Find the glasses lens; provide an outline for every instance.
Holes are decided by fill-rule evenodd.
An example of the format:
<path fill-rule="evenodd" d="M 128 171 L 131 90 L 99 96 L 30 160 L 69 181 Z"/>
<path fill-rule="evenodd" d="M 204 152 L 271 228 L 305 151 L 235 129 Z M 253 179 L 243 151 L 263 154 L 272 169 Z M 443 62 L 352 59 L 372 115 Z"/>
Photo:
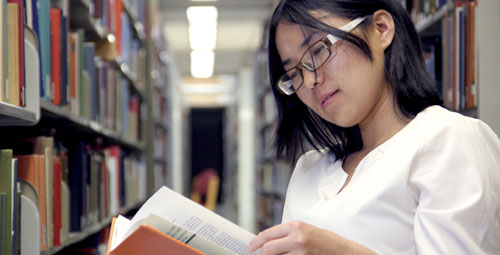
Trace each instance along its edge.
<path fill-rule="evenodd" d="M 280 90 L 284 93 L 288 95 L 290 95 L 296 92 L 299 87 L 302 83 L 302 76 L 296 68 L 293 68 L 285 73 L 280 79 L 278 83 L 278 86 Z"/>
<path fill-rule="evenodd" d="M 331 52 L 328 46 L 322 41 L 318 41 L 318 42 L 311 46 L 304 56 L 302 60 L 302 65 L 307 69 L 310 71 L 314 71 L 315 70 L 321 66 L 327 61 L 331 54 Z"/>

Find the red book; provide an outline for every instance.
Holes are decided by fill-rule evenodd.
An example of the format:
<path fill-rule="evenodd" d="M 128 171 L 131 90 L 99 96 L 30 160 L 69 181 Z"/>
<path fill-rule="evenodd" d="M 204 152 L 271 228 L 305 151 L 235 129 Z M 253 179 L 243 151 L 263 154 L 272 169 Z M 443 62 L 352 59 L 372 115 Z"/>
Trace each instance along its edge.
<path fill-rule="evenodd" d="M 57 8 L 51 8 L 50 12 L 51 42 L 51 74 L 53 85 L 53 94 L 52 103 L 56 105 L 61 105 L 61 10 Z"/>
<path fill-rule="evenodd" d="M 21 106 L 25 106 L 26 103 L 24 97 L 24 47 L 18 47 L 19 51 L 19 96 L 20 94 L 19 102 Z M 18 37 L 19 45 L 24 45 L 24 15 L 23 17 L 24 11 L 23 13 L 24 0 L 8 0 L 8 3 L 14 3 L 18 5 L 18 27 L 19 25 L 18 33 Z"/>
<path fill-rule="evenodd" d="M 116 41 L 116 47 L 117 55 L 121 56 L 121 43 L 122 45 L 121 38 L 121 14 L 123 10 L 122 0 L 116 0 L 114 1 L 113 12 L 114 25 L 113 31 L 115 35 Z"/>
<path fill-rule="evenodd" d="M 53 185 L 54 189 L 53 214 L 54 221 L 53 225 L 54 229 L 54 246 L 61 246 L 61 231 L 62 225 L 61 192 L 62 164 L 59 158 L 54 157 L 54 181 Z"/>

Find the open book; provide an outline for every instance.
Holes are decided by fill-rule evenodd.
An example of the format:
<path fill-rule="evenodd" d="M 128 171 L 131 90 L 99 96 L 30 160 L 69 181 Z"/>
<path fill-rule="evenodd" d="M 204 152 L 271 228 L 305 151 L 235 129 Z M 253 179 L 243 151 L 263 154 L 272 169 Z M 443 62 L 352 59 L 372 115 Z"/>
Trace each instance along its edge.
<path fill-rule="evenodd" d="M 143 254 L 148 254 L 147 251 L 153 251 L 157 254 L 168 252 L 168 254 L 254 254 L 248 251 L 248 245 L 254 235 L 202 206 L 175 192 L 163 186 L 151 197 L 145 203 L 131 220 L 120 215 L 113 220 L 108 249 L 109 255 L 135 254 L 134 250 L 139 251 Z"/>

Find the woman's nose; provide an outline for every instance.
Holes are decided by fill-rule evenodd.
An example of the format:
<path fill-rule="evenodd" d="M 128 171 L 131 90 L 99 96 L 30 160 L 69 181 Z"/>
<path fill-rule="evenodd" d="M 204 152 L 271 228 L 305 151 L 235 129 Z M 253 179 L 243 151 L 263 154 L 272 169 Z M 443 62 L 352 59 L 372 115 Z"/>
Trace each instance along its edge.
<path fill-rule="evenodd" d="M 324 74 L 321 68 L 314 71 L 310 71 L 304 68 L 303 70 L 304 86 L 307 88 L 312 90 L 313 89 L 318 85 L 322 84 L 324 81 Z"/>

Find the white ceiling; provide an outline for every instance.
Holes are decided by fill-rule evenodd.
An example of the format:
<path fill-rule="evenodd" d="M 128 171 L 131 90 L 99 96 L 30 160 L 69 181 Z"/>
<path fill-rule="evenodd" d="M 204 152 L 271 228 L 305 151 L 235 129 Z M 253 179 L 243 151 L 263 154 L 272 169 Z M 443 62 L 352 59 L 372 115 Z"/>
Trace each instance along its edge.
<path fill-rule="evenodd" d="M 250 62 L 253 57 L 254 52 L 260 47 L 263 38 L 265 22 L 270 15 L 273 7 L 274 0 L 220 0 L 213 2 L 196 2 L 188 0 L 160 0 L 159 3 L 162 10 L 164 21 L 164 27 L 167 37 L 168 47 L 172 53 L 181 76 L 190 76 L 190 61 L 189 56 L 190 52 L 188 36 L 188 24 L 186 16 L 186 8 L 193 5 L 211 5 L 218 7 L 218 16 L 217 39 L 215 53 L 215 62 L 214 75 L 236 74 L 240 67 Z"/>

